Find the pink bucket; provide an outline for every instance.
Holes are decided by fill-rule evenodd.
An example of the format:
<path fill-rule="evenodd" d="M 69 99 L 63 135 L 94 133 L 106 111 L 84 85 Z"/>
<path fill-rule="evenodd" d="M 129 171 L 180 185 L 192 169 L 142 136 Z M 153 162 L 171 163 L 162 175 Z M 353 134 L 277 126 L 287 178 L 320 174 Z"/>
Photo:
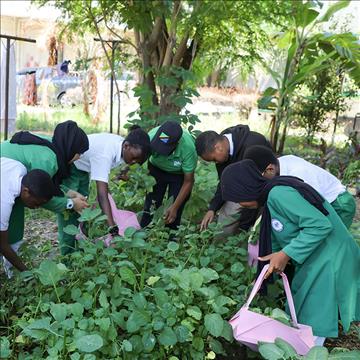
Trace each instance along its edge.
<path fill-rule="evenodd" d="M 233 329 L 234 338 L 241 343 L 247 346 L 252 350 L 257 351 L 259 342 L 268 342 L 273 343 L 276 338 L 280 338 L 292 345 L 299 355 L 306 355 L 309 350 L 315 345 L 315 337 L 313 335 L 311 326 L 298 324 L 292 296 L 289 284 L 286 275 L 283 273 L 280 274 L 282 278 L 290 312 L 293 326 L 289 326 L 267 316 L 248 310 L 253 299 L 259 290 L 264 279 L 265 274 L 268 269 L 269 265 L 266 265 L 260 274 L 253 288 L 248 300 L 237 313 L 233 316 L 229 322 Z"/>

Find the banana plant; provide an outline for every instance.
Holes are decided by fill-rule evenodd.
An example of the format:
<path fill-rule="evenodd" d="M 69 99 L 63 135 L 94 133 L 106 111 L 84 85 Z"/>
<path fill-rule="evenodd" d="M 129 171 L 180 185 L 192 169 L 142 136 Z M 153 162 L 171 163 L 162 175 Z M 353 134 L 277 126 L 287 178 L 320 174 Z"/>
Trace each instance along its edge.
<path fill-rule="evenodd" d="M 351 33 L 336 34 L 323 32 L 317 32 L 321 24 L 326 22 L 338 11 L 349 5 L 350 1 L 344 0 L 331 5 L 324 14 L 320 14 L 313 1 L 305 2 L 293 2 L 294 7 L 292 12 L 288 30 L 268 40 L 276 51 L 281 50 L 285 59 L 282 71 L 276 71 L 271 68 L 264 59 L 260 61 L 263 67 L 269 72 L 276 84 L 276 88 L 270 87 L 266 89 L 258 102 L 258 107 L 262 109 L 273 109 L 274 115 L 271 126 L 271 140 L 274 151 L 281 154 L 284 147 L 287 131 L 291 118 L 291 103 L 294 91 L 304 80 L 330 66 L 332 61 L 339 60 L 356 83 L 360 84 L 360 45 L 358 36 Z"/>

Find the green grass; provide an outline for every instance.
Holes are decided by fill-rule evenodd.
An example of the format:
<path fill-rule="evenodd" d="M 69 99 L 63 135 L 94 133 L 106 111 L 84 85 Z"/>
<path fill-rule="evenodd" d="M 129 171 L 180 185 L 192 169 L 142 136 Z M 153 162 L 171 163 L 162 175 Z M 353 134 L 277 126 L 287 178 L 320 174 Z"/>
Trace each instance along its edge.
<path fill-rule="evenodd" d="M 57 106 L 45 108 L 35 106 L 18 105 L 17 130 L 26 130 L 38 132 L 52 133 L 57 124 L 66 120 L 74 120 L 88 134 L 109 131 L 109 120 L 103 121 L 95 124 L 89 116 L 84 115 L 82 106 L 66 107 Z M 201 123 L 196 124 L 195 128 L 202 131 L 211 129 L 220 132 L 226 128 L 232 126 L 239 124 L 249 125 L 250 129 L 263 134 L 269 138 L 269 126 L 270 118 L 264 115 L 257 118 L 245 119 L 240 112 L 233 112 L 234 113 L 198 114 Z M 319 142 L 315 137 L 313 145 L 309 146 L 306 142 L 303 135 L 303 130 L 299 128 L 295 129 L 291 128 L 287 137 L 284 154 L 294 154 L 300 156 L 305 155 L 305 159 L 317 161 L 319 154 Z M 120 131 L 122 135 L 126 133 L 122 127 Z M 116 132 L 116 125 L 114 120 L 114 129 Z M 339 147 L 344 144 L 334 144 Z M 122 126 L 127 122 L 122 121 Z"/>
<path fill-rule="evenodd" d="M 244 125 L 248 125 L 252 131 L 258 132 L 268 137 L 269 135 L 269 126 L 270 118 L 259 117 L 259 119 L 246 119 L 238 112 L 231 113 L 207 114 L 197 114 L 201 122 L 196 124 L 195 128 L 202 131 L 209 130 L 213 130 L 219 133 L 223 130 L 229 127 L 241 124 Z"/>
<path fill-rule="evenodd" d="M 75 120 L 81 128 L 87 133 L 94 133 L 107 131 L 107 123 L 93 124 L 89 116 L 84 115 L 82 107 L 78 106 L 70 108 L 55 107 L 44 110 L 34 107 L 19 106 L 19 112 L 16 124 L 18 130 L 23 130 L 47 132 L 52 132 L 58 123 L 68 120 Z"/>

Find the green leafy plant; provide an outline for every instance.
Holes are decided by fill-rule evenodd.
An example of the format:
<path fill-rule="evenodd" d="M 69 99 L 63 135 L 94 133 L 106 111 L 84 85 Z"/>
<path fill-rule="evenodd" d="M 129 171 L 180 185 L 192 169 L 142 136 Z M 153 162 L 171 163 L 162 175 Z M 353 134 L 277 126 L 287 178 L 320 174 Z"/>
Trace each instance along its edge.
<path fill-rule="evenodd" d="M 42 358 L 67 358 L 71 359 L 90 358 L 114 358 L 135 359 L 139 357 L 153 359 L 161 359 L 172 356 L 182 359 L 202 359 L 208 355 L 226 353 L 223 344 L 232 341 L 232 331 L 226 320 L 243 301 L 254 275 L 245 265 L 247 258 L 246 250 L 239 246 L 239 242 L 247 243 L 246 236 L 235 237 L 222 244 L 213 245 L 216 227 L 198 234 L 194 226 L 182 226 L 177 233 L 177 242 L 169 241 L 169 230 L 159 223 L 145 231 L 137 231 L 131 227 L 127 229 L 124 236 L 115 238 L 112 247 L 106 248 L 101 240 L 79 240 L 79 250 L 66 258 L 66 266 L 61 262 L 46 260 L 41 263 L 39 268 L 27 274 L 23 273 L 4 286 L 0 295 L 4 310 L 1 314 L 2 326 L 0 332 L 5 349 L 8 340 L 12 345 L 8 350 L 10 358 L 21 358 L 27 356 Z M 92 209 L 82 215 L 84 221 L 89 222 L 89 229 L 97 226 L 98 210 Z"/>
<path fill-rule="evenodd" d="M 324 360 L 331 359 L 335 360 L 346 359 L 353 360 L 358 359 L 360 355 L 360 351 L 357 350 L 351 351 L 344 349 L 335 349 L 329 353 L 329 352 L 325 347 L 317 346 L 310 349 L 306 356 L 302 356 L 298 355 L 295 349 L 288 343 L 282 339 L 276 338 L 274 343 L 261 343 L 259 346 L 259 351 L 263 358 L 267 360 L 311 360 Z"/>
<path fill-rule="evenodd" d="M 349 4 L 349 1 L 339 1 L 329 6 L 326 12 L 322 16 L 318 10 L 316 3 L 309 1 L 306 2 L 292 2 L 293 10 L 288 30 L 268 40 L 279 50 L 285 54 L 284 68 L 278 71 L 272 69 L 265 60 L 261 60 L 261 64 L 265 67 L 276 83 L 276 88 L 270 87 L 265 90 L 257 105 L 261 108 L 273 109 L 275 113 L 271 129 L 271 140 L 274 150 L 279 153 L 283 152 L 287 132 L 292 116 L 292 102 L 295 89 L 307 79 L 330 67 L 336 60 L 356 83 L 360 82 L 360 47 L 357 36 L 350 33 L 335 34 L 316 32 L 316 28 L 330 19 L 332 15 Z"/>
<path fill-rule="evenodd" d="M 168 90 L 163 90 L 163 102 L 166 102 L 166 110 L 162 110 L 160 106 L 153 103 L 154 91 L 149 88 L 147 84 L 138 85 L 134 90 L 134 94 L 139 100 L 139 106 L 138 110 L 129 114 L 129 126 L 134 125 L 140 125 L 145 129 L 149 130 L 169 120 L 176 121 L 188 126 L 189 131 L 193 130 L 195 124 L 200 121 L 198 117 L 192 114 L 186 109 L 182 110 L 187 104 L 192 104 L 192 97 L 199 95 L 195 87 L 195 79 L 194 75 L 191 71 L 178 67 L 173 66 L 169 69 L 160 71 L 156 79 L 156 83 L 158 87 L 163 88 Z M 154 74 L 157 71 L 153 70 Z"/>
<path fill-rule="evenodd" d="M 128 181 L 112 182 L 111 187 L 111 193 L 113 194 L 115 202 L 116 202 L 119 208 L 126 208 L 131 210 L 135 212 L 139 212 L 143 210 L 143 206 L 145 197 L 147 193 L 152 191 L 153 186 L 155 185 L 155 180 L 148 172 L 147 166 L 133 165 L 130 169 L 128 173 L 129 179 Z"/>
<path fill-rule="evenodd" d="M 326 131 L 327 128 L 324 123 L 328 116 L 334 116 L 336 122 L 340 112 L 344 112 L 348 107 L 346 104 L 346 98 L 343 92 L 344 74 L 340 67 L 334 64 L 328 68 L 324 69 L 307 79 L 294 91 L 293 112 L 296 119 L 296 123 L 306 130 L 306 137 L 308 144 L 312 143 L 315 133 L 319 131 Z"/>
<path fill-rule="evenodd" d="M 344 172 L 343 180 L 344 184 L 359 184 L 360 170 L 360 160 L 354 160 L 356 161 L 351 161 L 346 168 Z"/>
<path fill-rule="evenodd" d="M 291 326 L 292 326 L 292 323 L 291 319 L 287 313 L 282 310 L 278 308 L 272 308 L 268 307 L 264 309 L 264 312 L 261 308 L 255 307 L 257 308 L 251 308 L 251 311 L 270 317 L 286 325 Z"/>

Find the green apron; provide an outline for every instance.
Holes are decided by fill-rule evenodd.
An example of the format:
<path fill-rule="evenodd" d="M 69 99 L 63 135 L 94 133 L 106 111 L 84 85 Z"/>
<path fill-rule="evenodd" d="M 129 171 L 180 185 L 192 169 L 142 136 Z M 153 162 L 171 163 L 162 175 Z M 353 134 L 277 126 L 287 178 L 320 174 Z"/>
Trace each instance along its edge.
<path fill-rule="evenodd" d="M 270 191 L 267 202 L 271 217 L 273 252 L 283 250 L 292 260 L 295 266 L 295 272 L 291 287 L 297 315 L 299 322 L 312 326 L 314 335 L 325 337 L 338 337 L 338 320 L 339 314 L 345 331 L 348 331 L 352 321 L 360 320 L 360 249 L 331 205 L 326 200 L 324 204 L 330 215 L 325 216 L 307 201 L 294 188 L 283 186 L 276 186 Z"/>
<path fill-rule="evenodd" d="M 356 212 L 356 203 L 353 196 L 347 191 L 345 191 L 345 192 L 339 195 L 331 204 L 347 228 L 349 229 L 351 225 Z"/>
<path fill-rule="evenodd" d="M 58 238 L 61 254 L 65 255 L 72 252 L 76 249 L 76 241 L 75 236 L 67 234 L 62 230 L 69 225 L 73 225 L 78 226 L 78 221 L 79 215 L 74 211 L 70 211 L 68 212 L 62 212 L 57 214 L 58 226 Z M 89 193 L 89 173 L 79 170 L 72 164 L 70 177 L 63 180 L 63 185 L 68 188 L 78 192 L 87 197 Z"/>

